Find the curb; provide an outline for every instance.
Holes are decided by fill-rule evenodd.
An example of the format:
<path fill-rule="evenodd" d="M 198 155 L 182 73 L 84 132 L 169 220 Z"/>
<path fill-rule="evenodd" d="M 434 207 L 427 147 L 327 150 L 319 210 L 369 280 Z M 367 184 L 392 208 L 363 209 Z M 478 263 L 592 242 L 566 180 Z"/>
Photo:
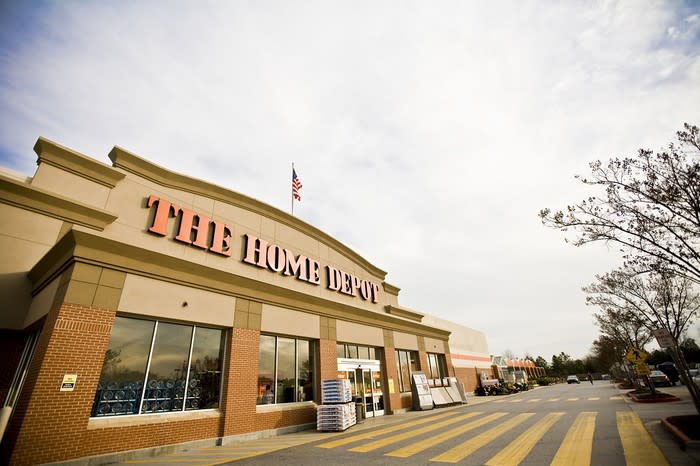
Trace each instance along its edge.
<path fill-rule="evenodd" d="M 700 440 L 695 440 L 691 439 L 671 422 L 672 419 L 676 419 L 688 417 L 696 417 L 695 415 L 688 416 L 670 416 L 661 419 L 661 423 L 671 434 L 679 444 L 682 451 L 692 450 L 696 452 L 700 452 Z"/>
<path fill-rule="evenodd" d="M 634 395 L 630 394 L 627 394 L 629 398 L 638 403 L 659 403 L 672 402 L 681 401 L 680 398 L 674 396 L 670 396 L 659 399 L 642 399 L 638 398 Z"/>

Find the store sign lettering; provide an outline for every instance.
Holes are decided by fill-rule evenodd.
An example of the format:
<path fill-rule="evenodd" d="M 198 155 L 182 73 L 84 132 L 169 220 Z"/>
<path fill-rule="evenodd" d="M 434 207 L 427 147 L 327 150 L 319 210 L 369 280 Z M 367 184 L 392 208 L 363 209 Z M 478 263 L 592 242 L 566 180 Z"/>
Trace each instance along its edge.
<path fill-rule="evenodd" d="M 224 256 L 231 256 L 232 246 L 233 227 L 207 217 L 158 197 L 151 195 L 147 201 L 147 208 L 155 207 L 154 219 L 147 231 L 160 236 L 168 236 L 167 223 L 170 218 L 180 218 L 179 226 L 173 239 Z M 297 279 L 315 285 L 321 285 L 321 266 L 318 261 L 303 255 L 296 255 L 292 251 L 246 233 L 243 237 L 245 242 L 243 262 L 255 266 L 288 276 L 293 276 Z M 327 289 L 354 297 L 359 296 L 374 303 L 379 302 L 379 285 L 331 266 L 326 266 Z"/>
<path fill-rule="evenodd" d="M 167 222 L 170 217 L 180 217 L 180 224 L 176 235 L 174 239 L 181 242 L 225 256 L 231 256 L 231 240 L 233 228 L 221 222 L 213 220 L 163 199 L 152 195 L 148 197 L 147 205 L 148 209 L 155 205 L 156 209 L 153 222 L 148 231 L 161 236 L 167 236 Z"/>
<path fill-rule="evenodd" d="M 320 284 L 320 266 L 318 262 L 305 256 L 301 255 L 296 256 L 291 251 L 258 238 L 249 234 L 245 234 L 244 239 L 246 244 L 243 262 L 290 276 L 292 275 L 299 279 L 316 285 Z"/>

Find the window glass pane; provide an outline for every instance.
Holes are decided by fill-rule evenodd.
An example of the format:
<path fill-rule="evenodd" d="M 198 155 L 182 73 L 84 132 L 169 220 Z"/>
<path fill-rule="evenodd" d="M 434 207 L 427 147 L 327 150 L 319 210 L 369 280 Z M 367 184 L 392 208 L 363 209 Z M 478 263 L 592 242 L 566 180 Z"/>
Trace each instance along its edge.
<path fill-rule="evenodd" d="M 92 416 L 135 414 L 138 410 L 153 333 L 155 322 L 121 317 L 115 317 L 113 324 L 110 338 L 104 361 L 93 409 Z"/>
<path fill-rule="evenodd" d="M 345 358 L 345 345 L 341 343 L 338 343 L 336 346 L 336 357 L 339 358 Z"/>
<path fill-rule="evenodd" d="M 396 350 L 398 351 L 395 351 L 396 359 L 397 374 L 398 382 L 399 392 L 403 392 L 403 381 L 401 369 L 400 355 L 400 351 Z"/>
<path fill-rule="evenodd" d="M 359 359 L 370 359 L 369 354 L 369 348 L 365 346 L 360 346 L 359 345 L 358 350 Z"/>
<path fill-rule="evenodd" d="M 277 379 L 276 403 L 285 403 L 294 402 L 296 398 L 295 383 L 296 372 L 295 365 L 295 340 L 293 339 L 278 337 L 277 340 L 278 345 L 277 350 L 278 354 Z"/>
<path fill-rule="evenodd" d="M 440 376 L 437 364 L 437 359 L 436 354 L 430 353 L 428 353 L 428 360 L 429 366 L 430 378 L 439 378 Z"/>
<path fill-rule="evenodd" d="M 358 350 L 356 345 L 347 345 L 348 358 L 357 359 L 358 357 Z"/>
<path fill-rule="evenodd" d="M 297 357 L 299 374 L 298 375 L 298 396 L 297 401 L 308 401 L 313 400 L 313 368 L 311 354 L 311 342 L 304 340 L 297 340 Z"/>
<path fill-rule="evenodd" d="M 402 383 L 401 392 L 407 392 L 411 390 L 410 380 L 409 357 L 409 352 L 401 351 L 400 356 L 401 367 L 400 365 L 401 373 Z"/>
<path fill-rule="evenodd" d="M 146 389 L 141 413 L 177 410 L 182 410 L 181 402 L 176 397 L 176 389 L 184 388 L 184 379 L 186 379 L 192 333 L 193 326 L 158 322 Z"/>
<path fill-rule="evenodd" d="M 369 355 L 369 359 L 374 360 L 378 360 L 379 358 L 377 354 L 376 350 L 374 347 L 370 347 L 369 349 L 368 347 Z"/>
<path fill-rule="evenodd" d="M 188 385 L 188 396 L 186 402 L 186 409 L 196 409 L 217 408 L 219 404 L 219 395 L 221 382 L 222 356 L 225 334 L 222 330 L 197 327 L 195 331 L 195 338 L 190 365 L 190 377 Z"/>
<path fill-rule="evenodd" d="M 258 397 L 257 404 L 270 404 L 274 403 L 274 386 L 275 380 L 274 376 L 275 370 L 275 345 L 276 339 L 274 336 L 260 335 L 260 342 L 259 363 L 258 378 Z"/>
<path fill-rule="evenodd" d="M 418 365 L 418 357 L 417 352 L 413 351 L 409 351 L 411 352 L 407 352 L 410 358 L 410 371 L 411 373 L 419 370 Z"/>

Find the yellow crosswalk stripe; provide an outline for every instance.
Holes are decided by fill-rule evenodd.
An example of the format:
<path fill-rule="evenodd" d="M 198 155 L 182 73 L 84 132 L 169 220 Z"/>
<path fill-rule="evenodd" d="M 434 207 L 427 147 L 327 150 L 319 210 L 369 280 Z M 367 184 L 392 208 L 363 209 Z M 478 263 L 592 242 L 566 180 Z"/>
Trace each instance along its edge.
<path fill-rule="evenodd" d="M 545 434 L 565 413 L 560 412 L 549 413 L 532 427 L 518 437 L 485 464 L 487 466 L 517 466 L 529 453 Z"/>
<path fill-rule="evenodd" d="M 617 411 L 616 416 L 618 430 L 623 448 L 627 466 L 664 466 L 669 464 L 646 430 L 637 414 L 633 412 L 625 412 Z"/>
<path fill-rule="evenodd" d="M 589 466 L 591 457 L 593 438 L 595 428 L 596 412 L 580 412 L 576 418 L 573 424 L 568 431 L 550 466 Z"/>
<path fill-rule="evenodd" d="M 441 462 L 456 463 L 460 461 L 471 454 L 475 451 L 494 440 L 499 436 L 530 418 L 535 413 L 522 413 L 505 422 L 482 433 L 470 439 L 440 455 L 431 458 L 431 461 Z"/>
<path fill-rule="evenodd" d="M 588 400 L 591 401 L 596 401 L 600 400 L 600 397 L 589 397 Z"/>
<path fill-rule="evenodd" d="M 612 396 L 608 399 L 612 401 L 613 400 L 621 400 L 623 399 L 622 396 Z"/>
<path fill-rule="evenodd" d="M 513 403 L 518 403 L 524 401 L 521 399 L 513 399 L 515 400 L 511 400 L 508 402 Z"/>
<path fill-rule="evenodd" d="M 577 401 L 580 399 L 576 397 L 573 398 L 568 398 L 567 401 Z"/>
<path fill-rule="evenodd" d="M 541 399 L 539 398 L 535 399 L 531 399 L 526 402 L 531 403 L 541 401 Z"/>
<path fill-rule="evenodd" d="M 345 445 L 354 442 L 405 429 L 417 426 L 422 424 L 434 422 L 436 420 L 455 415 L 455 412 L 451 412 L 427 417 L 419 420 L 405 423 L 400 423 L 396 425 L 355 435 L 324 443 L 316 446 L 318 448 L 323 448 L 327 449 Z M 480 412 L 471 414 L 473 415 L 481 414 Z"/>
<path fill-rule="evenodd" d="M 459 427 L 435 436 L 432 436 L 426 439 L 388 453 L 384 456 L 400 457 L 405 458 L 413 455 L 426 449 L 474 429 L 506 415 L 508 413 L 495 413 L 480 419 L 476 420 Z"/>
<path fill-rule="evenodd" d="M 362 445 L 350 449 L 350 451 L 362 452 L 366 452 L 381 448 L 387 445 L 413 437 L 442 428 L 480 414 L 476 412 L 474 413 L 470 413 L 420 428 L 403 433 L 397 434 Z"/>
<path fill-rule="evenodd" d="M 552 398 L 547 400 L 549 402 L 555 402 L 560 401 L 560 398 Z"/>

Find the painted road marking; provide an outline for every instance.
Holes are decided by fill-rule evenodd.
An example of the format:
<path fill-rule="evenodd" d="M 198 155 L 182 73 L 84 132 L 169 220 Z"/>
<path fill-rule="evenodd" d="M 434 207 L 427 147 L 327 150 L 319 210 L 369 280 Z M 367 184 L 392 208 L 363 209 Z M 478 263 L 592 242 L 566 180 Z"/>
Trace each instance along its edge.
<path fill-rule="evenodd" d="M 627 466 L 663 466 L 669 464 L 646 430 L 637 414 L 633 412 L 625 412 L 617 411 L 616 416 L 618 430 L 623 448 Z"/>
<path fill-rule="evenodd" d="M 415 421 L 404 423 L 400 423 L 396 425 L 355 435 L 348 437 L 344 437 L 340 439 L 316 445 L 317 448 L 333 448 L 380 435 L 397 431 L 423 424 L 436 421 L 436 420 L 455 415 L 455 412 L 451 412 L 438 415 L 426 417 Z M 478 412 L 472 414 L 472 416 L 477 415 L 482 413 Z"/>
<path fill-rule="evenodd" d="M 517 466 L 525 458 L 544 435 L 565 413 L 560 412 L 556 412 L 548 414 L 529 429 L 514 440 L 505 448 L 487 462 L 485 466 Z"/>
<path fill-rule="evenodd" d="M 550 466 L 589 466 L 591 457 L 592 450 L 593 436 L 595 428 L 596 412 L 581 412 L 576 418 L 573 424 L 568 431 Z"/>
<path fill-rule="evenodd" d="M 596 401 L 600 400 L 600 397 L 589 397 L 588 400 L 591 401 Z"/>
<path fill-rule="evenodd" d="M 507 415 L 507 413 L 495 413 L 480 419 L 476 420 L 466 424 L 465 425 L 425 439 L 407 446 L 388 453 L 384 456 L 402 457 L 403 458 L 411 456 L 426 449 L 462 434 Z"/>
<path fill-rule="evenodd" d="M 555 402 L 560 401 L 560 398 L 551 398 L 553 399 L 549 399 L 546 401 L 551 402 Z"/>
<path fill-rule="evenodd" d="M 541 399 L 539 398 L 535 399 L 531 399 L 526 402 L 531 403 L 541 401 Z"/>
<path fill-rule="evenodd" d="M 622 396 L 612 396 L 608 399 L 611 400 L 623 400 Z"/>
<path fill-rule="evenodd" d="M 460 461 L 471 454 L 475 451 L 494 440 L 501 435 L 522 423 L 535 414 L 533 413 L 521 413 L 505 422 L 486 431 L 476 436 L 438 456 L 431 458 L 431 461 L 441 462 L 456 463 Z"/>
<path fill-rule="evenodd" d="M 508 402 L 513 403 L 518 403 L 524 401 L 521 399 L 513 399 L 515 400 L 511 400 Z"/>
<path fill-rule="evenodd" d="M 453 418 L 424 427 L 399 434 L 392 435 L 384 439 L 380 439 L 357 447 L 351 448 L 350 451 L 363 452 L 368 452 L 391 444 L 400 441 L 442 428 L 480 414 L 475 412 Z"/>
<path fill-rule="evenodd" d="M 536 413 L 522 413 L 482 433 L 451 449 L 440 455 L 430 458 L 430 461 L 437 461 L 443 463 L 457 463 L 473 453 L 480 448 L 489 443 L 494 441 L 498 436 L 523 423 Z"/>
<path fill-rule="evenodd" d="M 568 398 L 567 401 L 577 401 L 580 399 L 576 397 L 573 398 Z"/>

